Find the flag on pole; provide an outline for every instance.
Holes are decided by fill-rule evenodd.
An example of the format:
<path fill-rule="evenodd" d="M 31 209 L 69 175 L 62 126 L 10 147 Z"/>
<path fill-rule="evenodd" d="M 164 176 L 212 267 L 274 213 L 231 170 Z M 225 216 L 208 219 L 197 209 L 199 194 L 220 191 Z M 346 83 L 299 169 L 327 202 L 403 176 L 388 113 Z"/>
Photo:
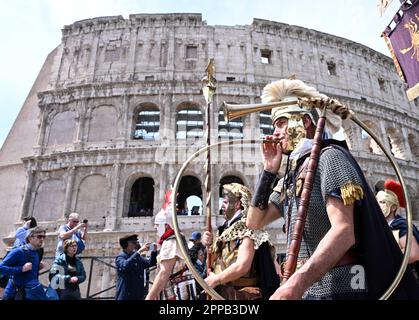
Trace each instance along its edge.
<path fill-rule="evenodd" d="M 408 84 L 407 97 L 411 101 L 419 96 L 419 0 L 411 0 L 411 3 L 405 2 L 401 7 L 399 11 L 393 19 L 394 23 L 396 24 L 393 29 L 389 25 L 383 34 L 392 56 L 399 76 Z"/>
<path fill-rule="evenodd" d="M 392 1 L 393 0 L 378 0 L 378 2 L 377 7 L 381 17 L 384 13 Z"/>

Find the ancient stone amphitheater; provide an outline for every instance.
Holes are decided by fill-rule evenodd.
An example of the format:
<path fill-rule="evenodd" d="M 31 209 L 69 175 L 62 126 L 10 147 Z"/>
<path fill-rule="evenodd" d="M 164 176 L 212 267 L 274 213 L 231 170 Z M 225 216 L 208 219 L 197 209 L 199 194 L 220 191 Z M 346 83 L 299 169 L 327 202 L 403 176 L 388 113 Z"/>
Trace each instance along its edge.
<path fill-rule="evenodd" d="M 61 42 L 48 56 L 0 152 L 0 234 L 3 240 L 2 251 L 9 245 L 22 216 L 32 215 L 49 230 L 46 245 L 47 255 L 54 255 L 57 228 L 69 213 L 75 211 L 89 220 L 89 238 L 85 255 L 106 256 L 119 252 L 118 237 L 129 232 L 138 232 L 142 241 L 155 240 L 152 217 L 161 207 L 165 190 L 169 187 L 186 158 L 205 144 L 203 130 L 206 104 L 201 91 L 201 80 L 209 58 L 214 58 L 218 83 L 215 100 L 211 110 L 211 142 L 242 138 L 260 138 L 271 132 L 269 112 L 251 114 L 229 123 L 224 122 L 221 110 L 222 101 L 238 103 L 257 103 L 263 86 L 272 81 L 292 75 L 316 87 L 319 91 L 345 102 L 380 138 L 397 159 L 407 183 L 416 219 L 419 219 L 417 192 L 419 173 L 418 155 L 419 101 L 409 102 L 390 58 L 356 42 L 302 27 L 254 18 L 250 25 L 230 26 L 212 26 L 203 21 L 201 14 L 134 14 L 125 19 L 121 16 L 101 17 L 79 21 L 63 28 Z M 220 221 L 219 208 L 220 185 L 234 181 L 241 182 L 253 189 L 260 167 L 259 145 L 242 144 L 231 148 L 214 148 L 212 158 L 212 202 L 214 227 Z M 199 158 L 189 166 L 181 183 L 178 196 L 180 228 L 187 234 L 205 228 L 199 201 L 205 202 L 203 158 Z M 349 122 L 344 125 L 344 136 L 364 171 L 372 188 L 378 180 L 395 177 L 394 171 L 380 149 L 362 129 Z M 278 251 L 283 251 L 282 221 L 278 221 L 269 228 Z"/>

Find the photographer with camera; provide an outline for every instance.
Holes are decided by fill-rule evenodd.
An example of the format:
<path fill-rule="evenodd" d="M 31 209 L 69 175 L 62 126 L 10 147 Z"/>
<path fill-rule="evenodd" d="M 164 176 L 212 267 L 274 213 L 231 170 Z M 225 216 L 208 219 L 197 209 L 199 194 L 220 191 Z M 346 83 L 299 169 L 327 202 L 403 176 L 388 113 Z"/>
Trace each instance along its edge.
<path fill-rule="evenodd" d="M 154 244 L 147 243 L 141 247 L 138 242 L 138 236 L 135 234 L 131 234 L 120 238 L 119 242 L 123 250 L 116 258 L 115 261 L 118 277 L 116 287 L 116 300 L 144 300 L 145 292 L 144 273 L 144 269 L 151 267 L 156 265 L 157 246 Z M 143 256 L 149 250 L 152 246 L 151 255 L 149 259 Z"/>
<path fill-rule="evenodd" d="M 58 242 L 56 252 L 56 257 L 59 257 L 63 252 L 63 242 L 68 239 L 76 240 L 77 244 L 77 250 L 76 255 L 80 255 L 85 248 L 85 242 L 87 239 L 87 234 L 88 220 L 86 219 L 80 224 L 79 218 L 79 214 L 74 212 L 69 215 L 67 224 L 61 225 L 58 231 Z"/>

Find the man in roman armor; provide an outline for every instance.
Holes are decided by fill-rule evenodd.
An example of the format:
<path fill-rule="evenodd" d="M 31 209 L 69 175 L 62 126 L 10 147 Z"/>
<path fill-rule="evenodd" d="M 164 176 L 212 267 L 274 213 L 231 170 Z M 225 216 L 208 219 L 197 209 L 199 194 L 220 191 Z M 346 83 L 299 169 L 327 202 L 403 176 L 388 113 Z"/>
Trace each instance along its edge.
<path fill-rule="evenodd" d="M 384 190 L 380 190 L 377 194 L 376 197 L 386 220 L 402 252 L 405 252 L 406 246 L 407 223 L 406 219 L 399 215 L 397 211 L 400 207 L 405 209 L 406 205 L 404 198 L 402 187 L 399 183 L 393 180 L 386 180 L 384 184 Z M 409 262 L 413 270 L 417 272 L 416 264 L 417 266 L 419 259 L 419 231 L 413 224 L 413 235 L 411 248 L 409 258 Z"/>
<path fill-rule="evenodd" d="M 300 250 L 292 255 L 297 257 L 296 270 L 274 293 L 270 299 L 377 299 L 387 290 L 400 268 L 402 256 L 394 241 L 374 196 L 359 166 L 348 150 L 345 142 L 330 139 L 341 127 L 341 119 L 327 108 L 326 121 L 317 168 L 313 171 L 314 179 L 304 229 L 300 238 Z M 273 137 L 280 142 L 261 145 L 264 169 L 259 178 L 248 214 L 247 227 L 257 230 L 281 217 L 285 218 L 288 251 L 285 260 L 290 258 L 289 254 L 294 249 L 289 247 L 291 242 L 295 242 L 294 229 L 297 222 L 297 213 L 306 176 L 308 175 L 307 167 L 319 116 L 319 111 L 311 106 L 301 106 L 297 104 L 272 108 Z M 308 98 L 316 108 L 332 103 L 327 97 L 299 80 L 283 79 L 267 85 L 262 92 L 262 102 L 290 101 L 299 98 Z M 391 297 L 406 299 L 419 297 L 419 289 L 409 269 Z M 275 186 L 283 156 L 287 156 L 285 174 Z"/>
<path fill-rule="evenodd" d="M 205 280 L 210 287 L 214 288 L 220 295 L 229 300 L 250 300 L 268 298 L 279 285 L 279 279 L 276 273 L 273 260 L 274 250 L 268 232 L 259 230 L 255 231 L 246 227 L 246 216 L 251 196 L 249 188 L 237 183 L 223 185 L 223 193 L 224 197 L 222 207 L 226 220 L 224 224 L 218 228 L 218 234 L 214 241 L 210 232 L 205 232 L 203 238 L 203 244 L 211 246 L 208 257 L 211 262 L 212 271 Z"/>

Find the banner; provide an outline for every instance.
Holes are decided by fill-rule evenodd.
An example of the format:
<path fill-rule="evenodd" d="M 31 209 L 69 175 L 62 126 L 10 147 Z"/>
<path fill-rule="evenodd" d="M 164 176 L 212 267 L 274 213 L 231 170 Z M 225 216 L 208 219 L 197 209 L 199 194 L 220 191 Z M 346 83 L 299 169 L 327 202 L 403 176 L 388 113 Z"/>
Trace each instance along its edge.
<path fill-rule="evenodd" d="M 384 13 L 390 4 L 391 4 L 392 0 L 378 0 L 378 2 L 377 7 L 381 17 Z"/>
<path fill-rule="evenodd" d="M 410 102 L 419 96 L 419 0 L 412 0 L 410 4 L 406 2 L 401 6 L 400 10 L 392 20 L 396 24 L 394 28 L 387 27 L 383 34 L 391 53 L 399 75 L 408 85 L 407 95 Z"/>

